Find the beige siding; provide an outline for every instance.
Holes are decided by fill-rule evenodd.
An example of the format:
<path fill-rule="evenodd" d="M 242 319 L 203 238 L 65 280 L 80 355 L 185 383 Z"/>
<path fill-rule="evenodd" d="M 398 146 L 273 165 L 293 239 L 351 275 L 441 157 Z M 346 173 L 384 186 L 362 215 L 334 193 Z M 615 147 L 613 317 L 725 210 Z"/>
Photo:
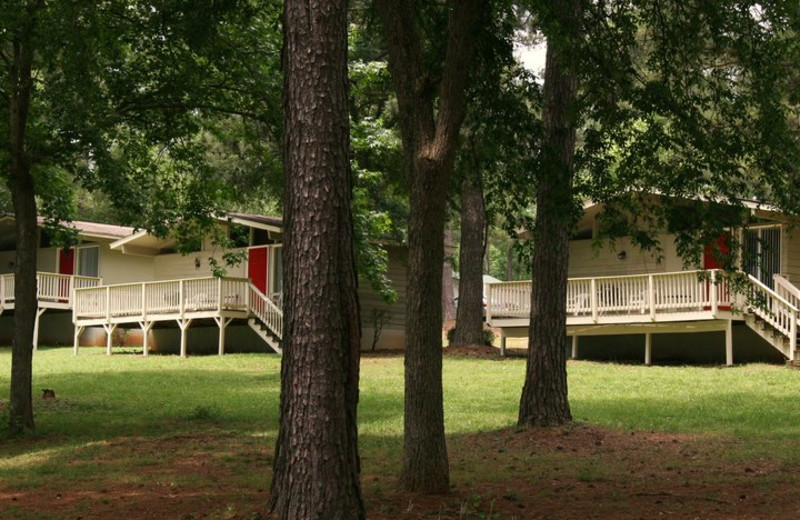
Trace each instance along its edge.
<path fill-rule="evenodd" d="M 782 255 L 781 272 L 789 278 L 794 283 L 800 285 L 800 230 L 785 230 L 782 239 Z"/>
<path fill-rule="evenodd" d="M 641 252 L 638 247 L 632 245 L 628 238 L 619 239 L 613 249 L 607 242 L 598 248 L 592 240 L 575 240 L 570 242 L 569 277 L 576 277 L 626 275 L 656 273 L 682 270 L 683 264 L 675 249 L 674 238 L 671 234 L 661 234 L 658 238 L 663 249 L 662 257 L 659 263 L 655 252 Z M 621 252 L 625 252 L 624 259 L 619 258 Z"/>
<path fill-rule="evenodd" d="M 362 348 L 369 349 L 372 345 L 375 327 L 375 317 L 377 313 L 386 313 L 386 321 L 382 329 L 377 348 L 403 348 L 405 341 L 406 305 L 406 289 L 408 277 L 407 256 L 407 249 L 398 247 L 388 247 L 389 263 L 387 275 L 398 294 L 398 300 L 392 304 L 385 303 L 377 293 L 373 290 L 368 281 L 359 278 L 359 295 L 361 310 L 362 334 Z"/>
<path fill-rule="evenodd" d="M 58 248 L 47 248 L 45 249 L 40 249 L 37 253 L 37 270 L 45 272 L 53 272 L 57 271 L 57 266 Z"/>
<path fill-rule="evenodd" d="M 115 250 L 110 250 L 107 244 L 100 244 L 98 274 L 103 280 L 103 284 L 113 284 L 135 282 L 149 281 L 153 279 L 154 273 L 154 258 L 146 256 L 127 255 Z"/>
<path fill-rule="evenodd" d="M 14 264 L 16 251 L 2 251 L 0 254 L 0 274 L 13 273 Z"/>
<path fill-rule="evenodd" d="M 216 251 L 209 251 L 197 252 L 186 255 L 176 254 L 170 254 L 160 255 L 155 258 L 153 279 L 158 280 L 168 280 L 186 278 L 194 278 L 212 276 L 212 271 L 208 261 L 211 256 L 222 263 L 222 251 L 218 250 Z M 227 268 L 227 276 L 232 277 L 246 277 L 246 262 L 243 262 L 238 265 Z M 198 269 L 195 265 L 195 258 L 200 258 L 200 266 Z"/>

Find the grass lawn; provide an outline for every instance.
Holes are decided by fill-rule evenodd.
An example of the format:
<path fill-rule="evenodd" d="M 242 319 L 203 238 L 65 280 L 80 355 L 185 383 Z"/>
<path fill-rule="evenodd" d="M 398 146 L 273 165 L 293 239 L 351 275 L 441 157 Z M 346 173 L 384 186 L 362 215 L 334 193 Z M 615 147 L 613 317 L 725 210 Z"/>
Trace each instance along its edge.
<path fill-rule="evenodd" d="M 728 368 L 700 367 L 650 367 L 577 361 L 569 364 L 570 403 L 579 426 L 544 432 L 518 432 L 513 428 L 524 371 L 524 359 L 494 360 L 446 357 L 444 367 L 446 418 L 454 493 L 446 497 L 414 497 L 397 491 L 402 452 L 403 358 L 382 356 L 363 359 L 359 417 L 364 490 L 370 518 L 503 518 L 627 518 L 623 512 L 632 502 L 658 516 L 697 514 L 702 518 L 731 518 L 752 506 L 755 516 L 778 499 L 781 510 L 795 518 L 800 511 L 800 502 L 788 488 L 800 459 L 800 372 L 779 366 L 753 365 Z M 103 349 L 83 349 L 77 358 L 69 349 L 40 348 L 33 359 L 37 437 L 28 440 L 0 440 L 0 518 L 257 518 L 263 514 L 268 492 L 270 460 L 277 432 L 280 357 L 272 355 L 235 355 L 180 358 L 173 356 L 104 355 Z M 6 421 L 11 351 L 0 348 L 0 420 Z M 56 400 L 41 399 L 43 388 L 55 389 Z M 699 493 L 704 500 L 687 500 Z"/>

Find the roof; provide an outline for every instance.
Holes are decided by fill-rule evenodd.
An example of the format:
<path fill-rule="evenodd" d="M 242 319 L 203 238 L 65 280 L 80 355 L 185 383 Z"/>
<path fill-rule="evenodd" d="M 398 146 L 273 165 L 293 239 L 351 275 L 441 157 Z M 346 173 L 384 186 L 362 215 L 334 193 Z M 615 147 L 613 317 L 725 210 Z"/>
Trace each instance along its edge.
<path fill-rule="evenodd" d="M 117 239 L 129 235 L 134 232 L 134 228 L 130 227 L 91 222 L 83 221 L 71 221 L 73 222 L 61 223 L 62 226 L 77 230 L 80 235 L 88 237 L 104 238 Z M 37 218 L 39 226 L 43 225 L 46 220 L 42 217 Z"/>
<path fill-rule="evenodd" d="M 281 217 L 261 215 L 238 212 L 227 212 L 227 218 L 235 222 L 253 227 L 262 227 L 269 230 L 277 231 L 281 231 L 283 227 L 283 220 Z"/>
<path fill-rule="evenodd" d="M 130 232 L 110 244 L 112 251 L 117 249 L 127 254 L 131 254 L 149 256 L 158 254 L 159 250 L 175 248 L 176 241 L 174 237 L 159 238 L 144 230 L 136 231 L 130 227 Z M 249 227 L 280 233 L 283 231 L 283 220 L 279 217 L 269 216 L 236 212 L 231 212 L 218 219 L 224 222 L 231 222 Z"/>
<path fill-rule="evenodd" d="M 76 230 L 80 236 L 96 238 L 118 239 L 134 232 L 134 228 L 130 227 L 85 221 L 73 221 L 71 222 L 60 222 L 61 226 Z M 5 222 L 13 222 L 16 217 L 12 214 L 7 214 L 0 217 L 0 221 Z M 37 223 L 39 227 L 43 227 L 45 223 L 46 219 L 41 216 L 37 218 Z"/>

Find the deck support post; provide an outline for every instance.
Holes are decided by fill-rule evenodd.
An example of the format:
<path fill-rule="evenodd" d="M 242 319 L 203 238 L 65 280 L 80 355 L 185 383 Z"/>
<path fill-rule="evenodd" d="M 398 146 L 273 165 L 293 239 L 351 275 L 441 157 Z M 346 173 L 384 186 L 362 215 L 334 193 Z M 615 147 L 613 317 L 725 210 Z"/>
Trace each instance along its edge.
<path fill-rule="evenodd" d="M 107 324 L 103 324 L 103 327 L 107 335 L 107 339 L 106 352 L 107 355 L 112 355 L 112 337 L 113 333 L 116 329 L 118 324 L 114 323 L 109 323 Z"/>
<path fill-rule="evenodd" d="M 732 328 L 733 320 L 727 320 L 725 331 L 726 364 L 727 366 L 731 366 L 734 364 L 733 357 L 733 347 Z"/>
<path fill-rule="evenodd" d="M 149 333 L 154 323 L 153 321 L 139 321 L 138 323 L 142 331 L 143 339 L 143 350 L 142 352 L 143 356 L 147 356 L 149 352 L 149 343 L 148 339 Z"/>
<path fill-rule="evenodd" d="M 719 303 L 717 272 L 716 270 L 712 270 L 710 274 L 710 290 L 711 308 L 712 316 L 716 317 L 718 313 Z"/>
<path fill-rule="evenodd" d="M 571 349 L 571 359 L 578 359 L 579 336 L 577 334 L 572 336 Z"/>
<path fill-rule="evenodd" d="M 652 333 L 645 333 L 645 365 L 652 365 Z"/>
<path fill-rule="evenodd" d="M 187 357 L 187 330 L 191 323 L 193 319 L 184 319 L 186 318 L 177 320 L 181 333 L 180 355 L 183 359 Z"/>
<path fill-rule="evenodd" d="M 40 318 L 47 308 L 38 308 L 35 319 L 34 326 L 32 345 L 34 351 L 37 350 L 38 344 Z"/>
<path fill-rule="evenodd" d="M 217 324 L 219 328 L 219 336 L 218 351 L 218 355 L 223 355 L 225 352 L 225 334 L 227 326 L 233 321 L 233 318 L 227 318 L 223 316 L 218 317 L 214 317 L 214 320 Z"/>
<path fill-rule="evenodd" d="M 74 333 L 74 339 L 73 352 L 76 357 L 78 354 L 79 340 L 82 333 L 84 329 L 84 326 L 75 326 Z"/>
<path fill-rule="evenodd" d="M 506 340 L 506 336 L 504 331 L 501 327 L 500 332 L 500 353 L 501 357 L 505 357 L 506 355 L 506 349 L 507 345 Z"/>

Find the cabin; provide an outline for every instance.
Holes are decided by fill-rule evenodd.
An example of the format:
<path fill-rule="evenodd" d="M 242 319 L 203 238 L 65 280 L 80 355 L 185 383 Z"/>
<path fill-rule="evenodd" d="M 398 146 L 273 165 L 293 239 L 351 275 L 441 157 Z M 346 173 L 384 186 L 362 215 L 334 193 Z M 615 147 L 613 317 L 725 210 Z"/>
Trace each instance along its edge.
<path fill-rule="evenodd" d="M 645 363 L 670 362 L 732 363 L 756 360 L 797 361 L 797 322 L 800 317 L 800 289 L 793 282 L 800 283 L 800 234 L 794 233 L 788 219 L 777 209 L 764 204 L 745 202 L 750 223 L 746 229 L 731 229 L 745 253 L 737 266 L 741 282 L 734 285 L 723 267 L 719 252 L 724 247 L 724 238 L 716 246 L 704 248 L 702 269 L 687 269 L 677 250 L 674 234 L 665 231 L 658 234 L 661 254 L 641 250 L 627 237 L 598 245 L 599 217 L 605 208 L 603 204 L 590 202 L 583 207 L 583 215 L 570 242 L 567 295 L 567 335 L 571 340 L 571 357 L 619 360 L 641 360 Z M 505 349 L 506 338 L 528 337 L 531 281 L 494 283 L 489 285 L 487 320 L 491 326 L 500 330 L 501 344 Z"/>
<path fill-rule="evenodd" d="M 190 246 L 190 254 L 178 252 L 175 237 L 161 237 L 128 227 L 77 221 L 69 224 L 77 234 L 77 244 L 67 249 L 55 247 L 40 218 L 40 245 L 37 258 L 38 308 L 33 344 L 72 345 L 77 355 L 80 346 L 104 345 L 110 355 L 117 346 L 141 346 L 143 352 L 178 352 L 183 356 L 193 353 L 252 351 L 281 351 L 282 325 L 282 220 L 277 217 L 239 213 L 229 213 L 218 219 L 216 230 Z M 390 260 L 390 278 L 399 282 L 397 303 L 385 304 L 365 282 L 360 283 L 364 348 L 393 348 L 404 343 L 406 266 L 402 246 L 387 246 Z M 14 216 L 0 217 L 0 341 L 9 345 L 13 329 L 15 236 Z M 232 241 L 233 249 L 223 249 L 213 237 L 221 235 Z M 227 266 L 222 255 L 237 254 L 239 262 Z M 214 277 L 214 266 L 225 266 L 225 276 Z"/>

